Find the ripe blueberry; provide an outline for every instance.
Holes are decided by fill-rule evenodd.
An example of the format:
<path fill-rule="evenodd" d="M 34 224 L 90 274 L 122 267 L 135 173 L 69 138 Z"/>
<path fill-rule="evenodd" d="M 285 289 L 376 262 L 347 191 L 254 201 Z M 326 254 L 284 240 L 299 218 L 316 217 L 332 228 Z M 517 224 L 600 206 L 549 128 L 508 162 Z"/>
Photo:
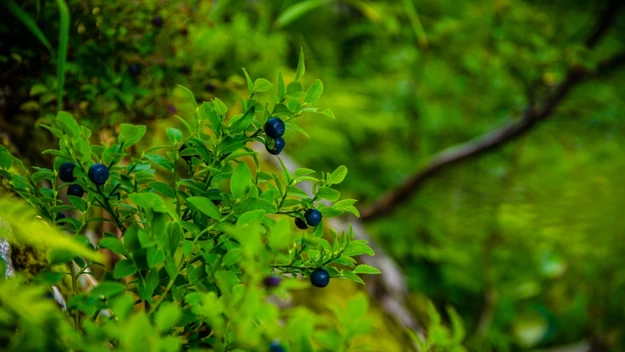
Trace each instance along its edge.
<path fill-rule="evenodd" d="M 57 222 L 62 219 L 66 218 L 66 217 L 62 212 L 61 214 L 60 212 L 56 214 L 55 221 L 57 221 Z"/>
<path fill-rule="evenodd" d="M 207 192 L 210 193 L 212 193 L 216 196 L 214 197 L 219 197 L 220 195 L 220 191 L 217 189 L 211 189 Z M 210 200 L 214 203 L 213 204 L 217 205 L 221 204 L 222 200 L 220 199 L 212 199 Z"/>
<path fill-rule="evenodd" d="M 270 138 L 275 139 L 282 137 L 282 136 L 285 132 L 285 125 L 283 121 L 279 118 L 277 117 L 273 117 L 268 120 L 265 124 L 264 129 L 265 132 Z"/>
<path fill-rule="evenodd" d="M 191 73 L 191 69 L 190 66 L 186 65 L 182 67 L 181 68 L 180 70 L 183 75 L 189 75 Z"/>
<path fill-rule="evenodd" d="M 273 287 L 277 287 L 280 283 L 281 282 L 281 278 L 278 276 L 272 276 L 274 275 L 266 277 L 263 281 L 263 283 L 266 287 L 270 288 Z"/>
<path fill-rule="evenodd" d="M 76 184 L 70 184 L 67 190 L 67 195 L 70 195 L 75 196 L 81 198 L 84 194 L 84 190 L 80 185 Z"/>
<path fill-rule="evenodd" d="M 308 225 L 312 226 L 316 226 L 321 222 L 322 216 L 322 215 L 319 210 L 315 209 L 310 209 L 305 212 L 304 216 L 306 221 Z"/>
<path fill-rule="evenodd" d="M 296 227 L 303 230 L 307 229 L 308 227 L 306 223 L 303 219 L 299 218 L 296 218 L 295 221 Z"/>
<path fill-rule="evenodd" d="M 105 184 L 109 177 L 109 171 L 107 167 L 105 165 L 101 164 L 93 164 L 90 168 L 88 172 L 88 176 L 91 181 L 95 184 L 97 185 L 101 185 Z"/>
<path fill-rule="evenodd" d="M 329 283 L 330 279 L 330 275 L 329 274 L 326 270 L 321 268 L 316 268 L 312 273 L 310 277 L 310 280 L 313 286 L 320 288 L 326 287 Z"/>
<path fill-rule="evenodd" d="M 206 89 L 210 92 L 214 92 L 217 88 L 214 84 L 208 84 L 206 87 Z"/>
<path fill-rule="evenodd" d="M 270 154 L 274 155 L 278 155 L 282 151 L 285 146 L 286 143 L 284 139 L 282 138 L 278 138 L 274 140 L 274 147 L 270 149 L 266 144 L 266 149 Z"/>
<path fill-rule="evenodd" d="M 76 179 L 73 175 L 73 171 L 76 166 L 74 163 L 70 162 L 63 162 L 60 167 L 59 170 L 58 174 L 60 179 L 65 182 L 72 182 L 76 180 Z"/>
<path fill-rule="evenodd" d="M 161 27 L 163 25 L 163 21 L 161 17 L 162 16 L 156 15 L 152 20 L 153 25 L 157 27 Z"/>
<path fill-rule="evenodd" d="M 140 72 L 140 66 L 137 64 L 130 64 L 128 68 L 130 74 L 134 76 L 138 75 Z"/>
<path fill-rule="evenodd" d="M 285 352 L 284 348 L 281 346 L 279 342 L 275 341 L 274 341 L 270 344 L 269 351 L 272 352 Z"/>

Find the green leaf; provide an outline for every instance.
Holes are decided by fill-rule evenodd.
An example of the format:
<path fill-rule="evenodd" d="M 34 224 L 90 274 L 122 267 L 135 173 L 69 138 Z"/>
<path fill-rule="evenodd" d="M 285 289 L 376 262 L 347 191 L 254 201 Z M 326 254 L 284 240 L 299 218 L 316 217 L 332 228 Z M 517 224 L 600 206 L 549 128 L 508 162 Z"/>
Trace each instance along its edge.
<path fill-rule="evenodd" d="M 216 135 L 219 135 L 221 128 L 221 124 L 222 120 L 221 119 L 215 111 L 214 107 L 209 103 L 204 102 L 206 103 L 202 103 L 203 109 L 200 109 L 201 112 L 203 110 L 206 115 L 207 115 L 212 127 L 212 128 Z"/>
<path fill-rule="evenodd" d="M 363 285 L 365 284 L 363 280 L 354 273 L 350 271 L 346 270 L 342 272 L 342 276 L 346 278 L 350 279 L 358 283 Z"/>
<path fill-rule="evenodd" d="M 291 129 L 295 131 L 300 133 L 308 138 L 310 138 L 307 132 L 299 126 L 294 123 L 287 122 L 286 125 L 285 123 L 287 129 Z"/>
<path fill-rule="evenodd" d="M 115 237 L 103 237 L 103 238 L 99 240 L 98 244 L 100 248 L 105 248 L 110 250 L 119 255 L 123 255 L 126 253 L 125 249 L 123 245 L 119 239 Z"/>
<path fill-rule="evenodd" d="M 336 201 L 340 198 L 340 192 L 330 188 L 326 187 L 320 187 L 317 193 L 317 197 L 331 201 L 331 202 Z"/>
<path fill-rule="evenodd" d="M 301 83 L 296 81 L 297 82 L 292 82 L 288 84 L 286 91 L 286 95 L 291 98 L 300 98 L 304 96 L 303 87 Z"/>
<path fill-rule="evenodd" d="M 197 109 L 197 102 L 195 98 L 193 93 L 186 87 L 181 85 L 176 85 L 183 90 L 192 102 L 194 107 L 194 111 L 198 110 Z"/>
<path fill-rule="evenodd" d="M 58 111 L 56 119 L 57 123 L 61 126 L 62 130 L 66 133 L 71 137 L 80 137 L 80 127 L 76 121 L 70 113 L 63 111 Z"/>
<path fill-rule="evenodd" d="M 248 73 L 245 68 L 242 68 L 243 71 L 247 82 L 249 93 L 251 95 L 253 94 L 254 90 L 254 85 Z"/>
<path fill-rule="evenodd" d="M 309 88 L 306 93 L 305 102 L 305 103 L 309 104 L 313 104 L 314 103 L 319 99 L 323 92 L 323 85 L 322 83 L 318 78 Z"/>
<path fill-rule="evenodd" d="M 59 40 L 57 58 L 57 110 L 60 111 L 63 105 L 62 100 L 65 77 L 65 67 L 68 49 L 70 18 L 70 13 L 67 5 L 64 0 L 57 0 L 57 4 L 59 11 L 59 15 L 60 19 L 59 24 Z"/>
<path fill-rule="evenodd" d="M 182 313 L 181 309 L 170 302 L 163 302 L 156 313 L 155 320 L 156 327 L 162 332 L 165 332 L 172 328 L 182 317 Z"/>
<path fill-rule="evenodd" d="M 224 256 L 222 260 L 222 265 L 225 266 L 230 266 L 240 262 L 243 257 L 243 252 L 241 248 L 235 248 L 230 250 L 224 255 Z"/>
<path fill-rule="evenodd" d="M 332 118 L 333 119 L 335 119 L 335 116 L 333 112 L 329 109 L 326 109 L 320 112 L 320 113 L 328 116 Z"/>
<path fill-rule="evenodd" d="M 54 55 L 54 51 L 51 45 L 43 33 L 39 28 L 34 20 L 25 12 L 12 0 L 4 0 L 3 3 L 9 11 L 14 16 L 21 21 L 36 38 L 47 48 L 51 55 Z"/>
<path fill-rule="evenodd" d="M 254 85 L 254 91 L 259 92 L 264 92 L 268 91 L 272 89 L 273 85 L 271 82 L 266 79 L 262 78 L 259 78 L 255 80 Z"/>
<path fill-rule="evenodd" d="M 161 197 L 156 194 L 152 193 L 147 193 L 135 193 L 130 195 L 129 198 L 137 205 L 146 209 L 150 209 L 157 212 L 166 213 L 170 211 L 169 207 Z"/>
<path fill-rule="evenodd" d="M 382 272 L 376 268 L 365 264 L 361 264 L 356 267 L 353 272 L 356 274 L 379 274 Z"/>
<path fill-rule="evenodd" d="M 173 170 L 174 166 L 171 160 L 167 159 L 167 158 L 160 155 L 154 154 L 145 154 L 145 157 L 149 160 L 168 170 Z"/>
<path fill-rule="evenodd" d="M 213 102 L 213 106 L 215 111 L 219 116 L 225 116 L 228 110 L 227 106 L 218 98 L 214 98 Z"/>
<path fill-rule="evenodd" d="M 219 210 L 215 204 L 209 199 L 205 197 L 195 196 L 186 199 L 185 201 L 189 204 L 194 208 L 213 219 L 220 220 L 221 218 L 221 214 Z"/>
<path fill-rule="evenodd" d="M 245 112 L 239 119 L 232 123 L 230 127 L 230 133 L 235 134 L 243 131 L 247 129 L 253 121 L 254 117 L 255 110 L 255 106 L 250 106 Z"/>
<path fill-rule="evenodd" d="M 285 84 L 281 70 L 279 73 L 278 82 L 278 100 L 281 101 L 283 100 L 286 94 L 286 89 Z"/>
<path fill-rule="evenodd" d="M 97 296 L 103 296 L 107 298 L 118 294 L 124 291 L 127 287 L 123 284 L 118 282 L 106 281 L 101 282 L 90 291 L 91 294 Z"/>
<path fill-rule="evenodd" d="M 348 171 L 346 167 L 342 165 L 332 172 L 333 173 L 329 176 L 329 180 L 330 184 L 339 184 L 343 181 L 346 176 Z"/>
<path fill-rule="evenodd" d="M 240 162 L 237 168 L 233 174 L 231 180 L 230 186 L 232 195 L 238 199 L 242 198 L 246 195 L 250 188 L 253 184 L 252 176 L 248 166 L 245 162 Z"/>
<path fill-rule="evenodd" d="M 172 143 L 176 143 L 176 144 L 182 141 L 183 137 L 183 136 L 182 132 L 178 129 L 174 128 L 167 128 L 166 132 L 169 139 Z"/>
<path fill-rule="evenodd" d="M 122 123 L 120 126 L 120 132 L 118 138 L 118 142 L 121 146 L 123 144 L 124 148 L 128 148 L 138 142 L 145 134 L 147 129 L 145 125 L 134 125 L 126 123 Z"/>
<path fill-rule="evenodd" d="M 172 198 L 176 198 L 176 196 L 174 188 L 169 185 L 162 182 L 149 182 L 148 186 L 158 192 L 168 197 Z"/>
<path fill-rule="evenodd" d="M 166 257 L 164 252 L 155 246 L 147 248 L 147 259 L 148 267 L 150 268 L 154 268 L 165 261 Z"/>
<path fill-rule="evenodd" d="M 366 254 L 370 256 L 374 256 L 374 252 L 366 243 L 366 241 L 360 240 L 354 240 L 349 243 L 343 252 L 343 255 L 348 256 L 356 256 Z"/>
<path fill-rule="evenodd" d="M 295 169 L 293 173 L 293 177 L 296 178 L 307 175 L 314 174 L 316 173 L 316 171 L 312 169 L 306 168 L 297 168 L 299 169 Z"/>
<path fill-rule="evenodd" d="M 68 198 L 71 204 L 77 209 L 83 212 L 87 211 L 88 207 L 88 205 L 86 201 L 81 198 L 71 195 L 69 195 Z"/>
<path fill-rule="evenodd" d="M 125 259 L 120 261 L 115 265 L 115 267 L 113 273 L 113 277 L 117 279 L 120 279 L 133 274 L 137 272 L 137 268 L 135 264 L 131 260 Z"/>
<path fill-rule="evenodd" d="M 271 202 L 261 198 L 252 197 L 245 199 L 241 202 L 235 206 L 234 210 L 235 214 L 242 214 L 254 210 L 261 209 L 265 211 L 265 213 L 270 214 L 277 212 L 277 207 Z"/>
<path fill-rule="evenodd" d="M 255 209 L 257 210 L 252 210 L 241 214 L 237 220 L 237 226 L 241 226 L 254 223 L 256 224 L 260 224 L 260 222 L 263 218 L 266 212 L 262 209 Z"/>

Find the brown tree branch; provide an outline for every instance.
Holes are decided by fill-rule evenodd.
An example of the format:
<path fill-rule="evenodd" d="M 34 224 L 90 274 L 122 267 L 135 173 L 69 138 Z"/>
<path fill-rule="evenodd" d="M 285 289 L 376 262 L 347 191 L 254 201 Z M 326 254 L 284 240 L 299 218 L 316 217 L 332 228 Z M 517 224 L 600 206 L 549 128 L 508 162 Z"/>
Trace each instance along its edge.
<path fill-rule="evenodd" d="M 604 74 L 620 67 L 625 63 L 625 53 L 621 53 L 599 64 L 593 73 L 585 71 L 579 68 L 571 68 L 566 77 L 546 98 L 541 106 L 537 108 L 530 104 L 525 109 L 520 118 L 499 128 L 464 143 L 452 147 L 435 154 L 427 164 L 395 188 L 388 191 L 384 194 L 371 205 L 361 210 L 361 220 L 368 221 L 391 213 L 396 206 L 409 200 L 425 181 L 437 174 L 442 170 L 467 160 L 472 159 L 504 145 L 526 134 L 533 129 L 536 123 L 547 119 L 572 89 L 587 78 Z M 606 32 L 616 16 L 618 8 L 621 4 L 621 0 L 611 0 L 585 44 L 590 48 L 594 47 Z"/>

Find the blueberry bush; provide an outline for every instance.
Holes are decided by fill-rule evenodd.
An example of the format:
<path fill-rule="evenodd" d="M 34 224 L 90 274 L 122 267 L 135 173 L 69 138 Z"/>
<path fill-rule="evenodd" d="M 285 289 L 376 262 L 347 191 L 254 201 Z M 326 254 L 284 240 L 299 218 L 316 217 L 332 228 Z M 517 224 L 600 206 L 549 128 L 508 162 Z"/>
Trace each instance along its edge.
<path fill-rule="evenodd" d="M 324 90 L 320 79 L 305 89 L 299 79 L 306 72 L 302 53 L 294 80 L 287 84 L 280 73 L 274 98 L 268 97 L 275 85 L 263 78 L 252 80 L 244 68 L 249 95 L 240 101 L 242 113 L 228 116 L 228 107 L 218 98 L 198 104 L 191 91 L 183 87 L 195 109 L 191 116 L 175 116 L 185 129 L 167 128 L 168 144 L 151 146 L 135 155 L 128 150 L 147 136 L 147 126 L 121 123 L 116 140 L 91 145 L 92 132 L 63 110 L 59 112 L 51 125 L 40 125 L 59 139 L 58 148 L 43 151 L 55 157 L 53 169 L 35 167 L 33 173 L 4 147 L 0 147 L 0 173 L 28 204 L 5 200 L 0 217 L 7 222 L 1 233 L 12 241 L 23 240 L 48 252 L 48 265 L 29 284 L 21 277 L 0 281 L 0 339 L 9 350 L 135 350 L 174 351 L 200 348 L 224 351 L 342 351 L 354 346 L 355 337 L 369 332 L 371 322 L 357 317 L 367 314 L 367 301 L 362 294 L 351 300 L 346 308 L 350 319 L 340 319 L 341 309 L 334 310 L 338 318 L 326 319 L 298 306 L 280 310 L 268 297 L 286 295 L 289 290 L 304 285 L 298 277 L 310 277 L 310 285 L 322 289 L 338 278 L 364 283 L 358 275 L 380 273 L 370 265 L 358 265 L 354 256 L 375 254 L 364 240 L 355 240 L 353 231 L 324 233 L 323 219 L 349 213 L 358 215 L 353 199 L 342 199 L 334 186 L 341 183 L 348 173 L 344 165 L 320 175 L 312 169 L 281 170 L 279 174 L 263 171 L 253 143 L 265 146 L 266 151 L 279 157 L 285 129 L 305 133 L 294 121 L 304 113 L 319 113 L 334 117 L 331 111 L 313 107 Z M 61 285 L 67 277 L 66 315 L 61 313 L 51 300 L 40 299 L 49 285 Z M 313 183 L 312 198 L 295 186 L 303 181 Z M 82 290 L 86 275 L 96 282 L 88 291 Z M 84 234 L 104 228 L 112 229 L 90 238 Z"/>

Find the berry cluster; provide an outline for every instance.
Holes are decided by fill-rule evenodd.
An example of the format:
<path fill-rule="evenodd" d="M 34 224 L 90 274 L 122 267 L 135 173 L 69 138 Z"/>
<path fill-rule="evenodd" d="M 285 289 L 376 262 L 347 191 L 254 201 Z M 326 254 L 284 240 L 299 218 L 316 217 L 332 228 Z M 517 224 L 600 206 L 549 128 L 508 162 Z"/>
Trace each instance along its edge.
<path fill-rule="evenodd" d="M 67 195 L 81 198 L 85 193 L 85 191 L 81 185 L 74 183 L 77 179 L 74 175 L 74 170 L 76 166 L 73 162 L 63 162 L 58 170 L 58 177 L 64 182 L 71 183 L 67 189 Z M 88 177 L 97 187 L 105 184 L 109 177 L 109 170 L 105 165 L 97 163 L 91 166 L 88 171 Z"/>
<path fill-rule="evenodd" d="M 280 118 L 276 117 L 272 117 L 265 123 L 264 128 L 265 134 L 269 137 L 266 141 L 266 148 L 269 153 L 273 155 L 278 155 L 284 148 L 286 143 L 283 137 L 285 130 L 285 124 Z"/>

